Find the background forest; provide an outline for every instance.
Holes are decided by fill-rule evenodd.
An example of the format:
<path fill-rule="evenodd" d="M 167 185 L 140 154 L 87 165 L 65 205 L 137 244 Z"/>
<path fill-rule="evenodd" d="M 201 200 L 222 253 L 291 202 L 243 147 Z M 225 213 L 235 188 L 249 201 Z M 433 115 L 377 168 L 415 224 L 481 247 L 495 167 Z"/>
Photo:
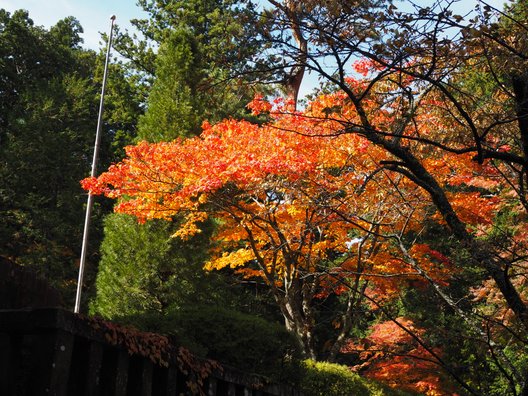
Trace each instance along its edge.
<path fill-rule="evenodd" d="M 37 273 L 59 291 L 65 308 L 73 308 L 87 190 L 98 195 L 92 223 L 82 311 L 116 322 L 168 334 L 199 355 L 301 387 L 306 395 L 336 394 L 528 395 L 527 331 L 528 327 L 527 253 L 528 217 L 528 4 L 519 0 L 499 10 L 479 0 L 469 15 L 456 15 L 452 2 L 439 0 L 429 7 L 387 0 L 321 1 L 269 0 L 264 7 L 247 0 L 137 1 L 150 17 L 133 21 L 139 36 L 117 29 L 106 94 L 99 177 L 89 178 L 105 54 L 82 48 L 82 27 L 72 16 L 47 29 L 35 25 L 26 11 L 0 12 L 0 260 Z M 299 98 L 299 88 L 308 73 L 321 83 L 308 98 Z"/>

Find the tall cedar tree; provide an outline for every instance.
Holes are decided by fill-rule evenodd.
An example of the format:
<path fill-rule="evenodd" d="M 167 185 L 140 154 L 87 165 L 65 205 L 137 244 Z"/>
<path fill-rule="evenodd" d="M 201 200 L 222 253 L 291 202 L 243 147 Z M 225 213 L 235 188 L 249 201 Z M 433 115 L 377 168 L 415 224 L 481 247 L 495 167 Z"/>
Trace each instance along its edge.
<path fill-rule="evenodd" d="M 247 117 L 251 115 L 245 107 L 252 97 L 246 81 L 229 79 L 231 69 L 240 69 L 249 53 L 257 50 L 244 41 L 252 41 L 250 32 L 256 27 L 251 22 L 255 16 L 250 4 L 246 2 L 199 0 L 166 4 L 141 2 L 144 9 L 150 13 L 150 19 L 135 22 L 147 38 L 156 42 L 160 49 L 153 60 L 153 54 L 142 50 L 148 47 L 145 43 L 133 44 L 128 36 L 118 35 L 117 48 L 135 63 L 139 74 L 148 75 L 151 69 L 141 66 L 150 62 L 155 73 L 144 116 L 140 117 L 137 139 L 152 142 L 165 141 L 197 135 L 205 119 L 216 122 L 225 117 Z M 197 304 L 205 295 L 214 296 L 220 306 L 235 306 L 242 297 L 226 292 L 225 283 L 220 283 L 217 276 L 205 275 L 202 270 L 208 248 L 207 237 L 197 237 L 185 245 L 170 236 L 177 230 L 179 221 L 175 216 L 173 223 L 157 222 L 141 225 L 123 216 L 113 215 L 105 219 L 105 233 L 97 285 L 97 295 L 91 307 L 92 312 L 114 319 L 140 320 L 138 316 L 155 313 L 163 314 Z M 202 224 L 203 235 L 210 235 L 213 224 Z M 129 290 L 123 294 L 116 293 L 115 287 L 118 283 L 122 292 Z M 212 52 L 213 47 L 222 49 L 222 53 Z M 254 306 L 246 301 L 242 305 Z"/>

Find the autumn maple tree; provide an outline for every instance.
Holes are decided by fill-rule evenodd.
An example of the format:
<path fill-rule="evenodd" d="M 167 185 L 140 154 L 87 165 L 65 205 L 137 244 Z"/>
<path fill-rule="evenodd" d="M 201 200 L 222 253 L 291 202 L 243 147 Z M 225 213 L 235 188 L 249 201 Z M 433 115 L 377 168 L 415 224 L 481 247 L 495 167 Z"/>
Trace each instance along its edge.
<path fill-rule="evenodd" d="M 524 83 L 517 63 L 501 65 L 505 51 L 522 59 L 523 51 L 515 40 L 503 40 L 491 29 L 481 29 L 475 21 L 462 25 L 463 19 L 446 9 L 420 8 L 406 15 L 393 7 L 383 10 L 367 6 L 358 19 L 351 18 L 357 10 L 332 1 L 303 7 L 296 2 L 275 2 L 278 25 L 293 31 L 289 39 L 284 35 L 269 36 L 277 46 L 287 47 L 292 79 L 309 68 L 331 84 L 327 93 L 319 96 L 302 111 L 294 111 L 297 85 L 286 86 L 289 100 L 269 102 L 258 96 L 250 105 L 252 111 L 269 113 L 270 123 L 260 125 L 230 119 L 212 126 L 206 123 L 199 138 L 157 144 L 142 143 L 127 149 L 127 158 L 98 178 L 84 181 L 85 189 L 119 199 L 116 210 L 135 215 L 141 220 L 185 215 L 186 220 L 174 237 L 186 238 L 199 231 L 199 223 L 212 216 L 216 222 L 215 244 L 207 270 L 230 268 L 244 276 L 262 278 L 269 287 L 289 329 L 307 357 L 335 359 L 368 306 L 379 310 L 406 290 L 429 288 L 437 300 L 467 327 L 472 338 L 485 349 L 514 395 L 524 387 L 522 362 L 509 353 L 513 345 L 519 355 L 527 343 L 523 333 L 528 325 L 525 281 L 526 143 Z M 468 393 L 480 394 L 425 343 L 421 344 L 429 360 L 444 367 Z M 335 331 L 321 339 L 319 307 L 333 297 L 339 301 L 328 320 Z M 480 272 L 476 284 L 456 290 L 450 284 L 473 270 Z M 444 246 L 429 235 L 431 223 L 441 230 Z M 322 57 L 332 57 L 337 69 L 331 74 L 320 61 Z M 440 39 L 449 28 L 461 31 L 456 39 Z M 384 28 L 381 34 L 365 28 L 367 22 Z M 360 57 L 353 70 L 348 70 L 349 60 Z M 513 76 L 513 85 L 508 87 L 507 76 Z M 417 331 L 418 340 L 428 335 Z M 491 303 L 492 309 L 479 303 Z"/>
<path fill-rule="evenodd" d="M 465 273 L 477 271 L 485 280 L 474 288 L 478 301 L 488 301 L 494 308 L 457 303 L 471 298 L 472 293 L 461 290 L 455 299 L 439 287 L 433 286 L 442 302 L 477 334 L 477 339 L 487 350 L 490 361 L 506 380 L 508 391 L 517 394 L 528 389 L 521 356 L 525 353 L 528 312 L 525 281 L 526 263 L 525 227 L 527 179 L 526 175 L 528 122 L 526 63 L 526 2 L 514 2 L 501 11 L 484 1 L 475 2 L 475 13 L 469 18 L 456 14 L 448 1 L 439 1 L 427 7 L 416 4 L 404 11 L 392 2 L 376 1 L 365 9 L 354 7 L 368 2 L 308 2 L 307 6 L 284 7 L 289 4 L 298 5 L 297 1 L 284 1 L 276 9 L 276 35 L 271 37 L 277 47 L 282 48 L 284 64 L 298 68 L 299 64 L 343 93 L 343 104 L 350 104 L 358 118 L 342 119 L 341 106 L 326 107 L 326 116 L 343 120 L 339 133 L 358 134 L 393 157 L 378 164 L 378 168 L 405 177 L 426 193 L 436 211 L 435 218 L 449 230 L 451 242 L 443 246 L 455 267 Z M 372 66 L 362 89 L 356 89 L 348 83 L 349 61 L 358 58 L 367 59 Z M 515 344 L 519 351 L 513 359 L 508 349 L 509 342 Z M 307 43 L 303 46 L 294 46 L 292 38 L 301 36 Z M 380 113 L 391 114 L 387 123 L 379 123 Z M 503 338 L 491 329 L 501 328 L 510 335 Z M 373 111 L 372 99 L 378 97 L 378 111 Z M 424 123 L 426 112 L 432 118 Z M 477 395 L 479 390 L 467 390 Z M 393 89 L 387 90 L 387 81 Z"/>
<path fill-rule="evenodd" d="M 196 138 L 156 144 L 141 143 L 127 148 L 127 158 L 96 179 L 87 179 L 83 186 L 92 192 L 120 199 L 115 211 L 132 214 L 143 220 L 158 218 L 170 220 L 175 214 L 184 215 L 186 220 L 174 236 L 184 239 L 199 231 L 198 224 L 212 215 L 219 225 L 214 237 L 216 243 L 212 258 L 204 267 L 210 270 L 229 267 L 246 277 L 261 277 L 269 287 L 289 329 L 297 338 L 306 357 L 316 358 L 322 350 L 316 347 L 317 303 L 335 294 L 344 302 L 331 320 L 336 330 L 332 339 L 322 340 L 322 348 L 330 359 L 335 359 L 357 317 L 365 298 L 390 299 L 403 286 L 415 281 L 440 285 L 448 283 L 452 269 L 448 258 L 431 248 L 406 237 L 421 232 L 423 219 L 435 213 L 429 197 L 409 179 L 389 170 L 396 158 L 362 136 L 341 132 L 343 123 L 360 117 L 341 91 L 319 97 L 305 112 L 288 113 L 289 103 L 278 100 L 270 104 L 259 96 L 249 105 L 254 112 L 271 112 L 273 122 L 260 126 L 244 121 L 227 120 L 213 126 L 205 124 L 202 134 Z M 472 191 L 458 194 L 454 206 L 470 224 L 489 223 L 496 203 L 495 199 L 486 199 Z M 428 159 L 431 169 L 451 166 L 466 173 L 475 170 L 471 159 L 450 164 L 450 158 L 431 155 Z M 376 122 L 381 126 L 393 122 L 392 110 L 379 111 L 380 102 L 373 95 L 369 105 L 377 114 Z M 436 120 L 425 110 L 411 128 L 427 134 L 427 125 Z M 350 89 L 363 89 L 368 80 L 349 78 Z M 358 61 L 355 68 L 366 75 L 373 65 Z M 445 179 L 457 184 L 462 174 L 454 172 Z M 481 200 L 479 207 L 467 207 L 466 200 Z M 387 91 L 393 85 L 387 80 Z"/>

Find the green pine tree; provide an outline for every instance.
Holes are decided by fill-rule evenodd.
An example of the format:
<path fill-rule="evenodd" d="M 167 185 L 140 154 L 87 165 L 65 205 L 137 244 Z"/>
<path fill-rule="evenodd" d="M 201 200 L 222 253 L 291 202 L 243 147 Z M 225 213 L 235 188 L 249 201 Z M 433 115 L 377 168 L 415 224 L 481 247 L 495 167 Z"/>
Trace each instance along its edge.
<path fill-rule="evenodd" d="M 243 57 L 249 52 L 258 50 L 247 46 L 251 36 L 247 33 L 256 27 L 251 22 L 254 15 L 249 3 L 242 1 L 197 0 L 172 2 L 167 4 L 140 2 L 151 15 L 149 20 L 136 22 L 146 36 L 160 45 L 154 61 L 146 45 L 141 43 L 132 48 L 128 48 L 128 54 L 134 54 L 142 60 L 135 63 L 144 65 L 150 62 L 155 74 L 146 105 L 146 112 L 140 119 L 138 126 L 138 139 L 152 142 L 165 141 L 198 134 L 204 121 L 216 122 L 229 116 L 239 118 L 249 115 L 245 106 L 251 99 L 252 92 L 244 87 L 247 82 L 228 80 L 232 68 L 241 68 L 246 61 Z M 172 223 L 162 223 L 139 225 L 119 215 L 107 217 L 99 274 L 97 280 L 97 295 L 93 301 L 91 312 L 110 318 L 125 315 L 158 312 L 165 313 L 168 306 L 183 307 L 189 302 L 181 298 L 183 289 L 198 289 L 204 297 L 213 290 L 201 286 L 206 280 L 209 284 L 214 277 L 204 273 L 201 267 L 206 258 L 205 254 L 209 248 L 206 238 L 200 238 L 200 250 L 195 248 L 194 243 L 167 242 L 177 229 L 177 219 Z M 163 286 L 146 281 L 155 273 L 184 262 L 188 265 L 189 271 L 175 270 L 179 274 L 176 279 L 166 280 Z M 156 301 L 160 288 L 174 289 L 174 294 L 168 293 L 163 304 L 147 300 L 151 297 Z M 227 292 L 228 299 L 216 295 L 213 299 L 222 305 L 224 301 L 232 301 L 231 306 L 238 305 L 233 300 L 244 300 L 240 296 L 235 298 Z M 177 244 L 178 249 L 169 249 L 171 254 L 159 255 L 160 246 Z M 119 294 L 111 292 L 117 284 L 130 291 Z M 124 268 L 128 265 L 140 280 L 134 280 Z M 138 69 L 138 74 L 149 74 L 149 68 Z M 207 233 L 212 224 L 205 224 L 203 234 Z M 123 51 L 123 36 L 118 42 L 118 47 Z M 145 300 L 138 305 L 137 297 L 142 294 Z M 141 237 L 150 230 L 152 234 L 149 238 Z M 125 244 L 116 244 L 117 240 L 127 240 Z M 216 290 L 229 288 L 215 286 Z M 144 257 L 150 257 L 149 262 L 145 261 Z"/>

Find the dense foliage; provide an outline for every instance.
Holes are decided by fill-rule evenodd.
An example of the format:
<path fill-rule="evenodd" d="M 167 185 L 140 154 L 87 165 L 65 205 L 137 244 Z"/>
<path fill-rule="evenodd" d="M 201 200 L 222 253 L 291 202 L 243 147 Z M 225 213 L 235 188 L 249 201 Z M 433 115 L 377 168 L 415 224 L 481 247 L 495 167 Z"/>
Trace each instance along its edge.
<path fill-rule="evenodd" d="M 105 230 L 96 285 L 97 293 L 91 305 L 91 313 L 116 321 L 133 324 L 147 330 L 176 334 L 179 342 L 190 347 L 196 352 L 232 365 L 276 376 L 281 372 L 281 360 L 285 349 L 276 345 L 289 337 L 276 334 L 277 318 L 265 294 L 254 284 L 240 285 L 236 276 L 229 273 L 205 273 L 201 268 L 208 257 L 209 239 L 215 222 L 200 224 L 201 234 L 184 242 L 171 236 L 177 231 L 180 220 L 176 215 L 171 222 L 151 221 L 139 225 L 131 216 L 113 215 L 105 218 Z M 145 35 L 144 43 L 130 48 L 130 37 L 118 34 L 116 48 L 129 58 L 136 74 L 152 80 L 144 114 L 138 122 L 137 139 L 155 142 L 197 135 L 204 120 L 219 121 L 226 117 L 251 117 L 245 106 L 252 96 L 243 83 L 228 78 L 235 63 L 243 61 L 242 51 L 256 51 L 256 46 L 247 47 L 243 40 L 251 40 L 251 9 L 248 4 L 219 1 L 201 1 L 143 4 L 151 18 L 135 23 Z M 146 50 L 148 42 L 160 47 L 155 56 Z M 250 346 L 259 354 L 250 356 L 239 352 Z M 226 49 L 221 58 L 211 51 L 213 47 Z M 254 329 L 246 338 L 242 335 L 245 324 Z M 197 328 L 196 322 L 202 322 L 203 329 Z"/>
<path fill-rule="evenodd" d="M 521 395 L 528 391 L 526 247 L 528 198 L 528 101 L 526 4 L 520 0 L 500 11 L 480 2 L 470 18 L 454 14 L 449 1 L 399 8 L 390 1 L 270 1 L 266 10 L 246 1 L 197 0 L 185 2 L 139 1 L 150 17 L 136 23 L 145 37 L 139 41 L 125 34 L 118 35 L 117 49 L 129 59 L 128 72 L 117 64 L 105 157 L 116 161 L 101 176 L 83 180 L 84 189 L 116 200 L 115 214 L 107 217 L 93 313 L 167 333 L 204 355 L 258 371 L 284 364 L 307 394 L 386 392 L 369 386 L 366 377 L 402 391 L 426 394 Z M 93 53 L 81 49 L 75 19 L 64 20 L 48 31 L 33 27 L 26 13 L 1 14 L 5 78 L 1 81 L 0 150 L 0 214 L 5 220 L 0 254 L 24 266 L 53 261 L 56 280 L 68 283 L 74 220 L 83 203 L 73 185 L 87 167 L 91 114 L 101 62 Z M 318 75 L 324 86 L 299 110 L 299 89 L 307 70 Z M 297 353 L 309 360 L 294 369 Z M 240 354 L 249 348 L 259 352 L 251 357 Z M 145 94 L 143 116 L 137 99 Z M 268 374 L 280 377 L 285 372 L 272 370 Z M 68 172 L 56 172 L 66 162 Z"/>
<path fill-rule="evenodd" d="M 102 71 L 102 60 L 95 52 L 82 49 L 80 35 L 83 29 L 73 17 L 62 20 L 48 30 L 35 26 L 27 13 L 21 10 L 12 15 L 0 9 L 0 64 L 2 77 L 0 83 L 0 224 L 0 256 L 7 258 L 22 266 L 31 267 L 63 291 L 65 304 L 70 304 L 75 283 L 82 231 L 83 205 L 86 198 L 78 184 L 79 178 L 85 177 L 90 167 L 97 115 L 98 96 Z M 103 167 L 115 160 L 114 153 L 133 140 L 122 138 L 133 134 L 140 107 L 134 106 L 135 88 L 126 83 L 124 71 L 114 64 L 113 71 L 115 78 L 109 86 L 107 122 L 104 131 L 101 162 Z M 96 267 L 97 247 L 102 234 L 98 222 L 94 221 L 92 248 L 90 252 L 90 275 Z M 96 213 L 99 219 L 103 210 L 98 205 Z"/>
<path fill-rule="evenodd" d="M 117 320 L 123 317 L 136 316 L 146 312 L 161 312 L 176 304 L 180 305 L 197 304 L 205 301 L 204 295 L 213 292 L 216 284 L 214 275 L 207 278 L 200 276 L 201 263 L 204 259 L 203 245 L 198 237 L 183 248 L 181 242 L 170 238 L 169 224 L 160 222 L 151 222 L 141 226 L 130 216 L 113 214 L 105 218 L 104 239 L 101 245 L 101 261 L 97 278 L 97 293 L 90 310 L 103 317 Z"/>

